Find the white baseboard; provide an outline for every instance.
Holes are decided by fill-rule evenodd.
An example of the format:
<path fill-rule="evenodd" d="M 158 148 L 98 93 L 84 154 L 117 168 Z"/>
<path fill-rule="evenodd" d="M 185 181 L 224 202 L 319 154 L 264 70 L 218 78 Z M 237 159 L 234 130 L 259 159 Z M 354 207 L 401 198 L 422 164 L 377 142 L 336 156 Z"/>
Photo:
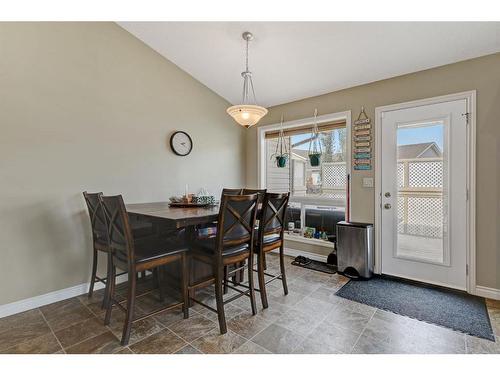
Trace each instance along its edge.
<path fill-rule="evenodd" d="M 299 250 L 288 248 L 284 248 L 284 254 L 292 257 L 296 257 L 300 255 L 304 256 L 313 260 L 324 262 L 328 261 L 327 260 L 327 256 L 313 253 L 301 250 Z M 274 253 L 279 253 L 278 249 L 271 251 Z"/>
<path fill-rule="evenodd" d="M 81 295 L 87 293 L 89 288 L 90 283 L 84 283 L 78 285 L 37 296 L 6 304 L 0 306 L 0 318 L 12 315 L 63 300 Z M 126 274 L 117 277 L 117 283 L 125 282 L 128 278 Z M 102 283 L 99 282 L 95 284 L 94 290 L 98 290 L 105 287 Z"/>
<path fill-rule="evenodd" d="M 475 292 L 472 294 L 486 298 L 498 300 L 500 300 L 500 289 L 497 289 L 488 287 L 480 286 L 476 286 L 475 288 Z"/>

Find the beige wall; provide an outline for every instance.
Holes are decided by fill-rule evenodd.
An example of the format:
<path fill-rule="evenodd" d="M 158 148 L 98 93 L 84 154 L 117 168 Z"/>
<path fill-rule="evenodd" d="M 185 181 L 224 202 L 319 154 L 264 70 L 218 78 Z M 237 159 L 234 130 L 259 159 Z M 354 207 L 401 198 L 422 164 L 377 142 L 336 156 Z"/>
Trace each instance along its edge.
<path fill-rule="evenodd" d="M 269 113 L 260 125 L 264 125 L 279 122 L 282 112 L 288 121 L 312 116 L 315 107 L 322 114 L 351 110 L 354 120 L 358 114 L 361 106 L 365 106 L 366 112 L 373 120 L 375 107 L 476 89 L 477 94 L 477 278 L 478 285 L 500 289 L 500 169 L 498 165 L 500 158 L 500 53 L 484 57 L 372 83 L 270 108 Z M 374 176 L 373 171 L 352 171 L 352 220 L 374 222 L 374 189 L 361 187 L 362 177 Z M 247 134 L 247 162 L 246 179 L 248 186 L 255 186 L 257 182 L 257 131 L 254 127 Z"/>
<path fill-rule="evenodd" d="M 108 194 L 122 193 L 127 202 L 164 201 L 173 194 L 183 192 L 186 182 L 195 192 L 203 185 L 215 193 L 223 186 L 240 186 L 244 184 L 245 132 L 225 114 L 227 102 L 115 24 L 109 23 L 0 23 L 0 305 L 87 282 L 89 278 L 91 260 L 89 223 L 81 191 L 103 191 Z M 193 153 L 186 157 L 175 156 L 168 147 L 169 135 L 175 130 L 186 130 L 194 140 Z"/>

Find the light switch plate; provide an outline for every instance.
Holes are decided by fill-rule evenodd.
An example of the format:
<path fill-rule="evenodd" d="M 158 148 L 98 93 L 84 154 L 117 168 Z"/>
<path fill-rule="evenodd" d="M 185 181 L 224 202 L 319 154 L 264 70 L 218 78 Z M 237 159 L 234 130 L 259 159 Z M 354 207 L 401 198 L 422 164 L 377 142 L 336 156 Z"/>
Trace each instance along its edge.
<path fill-rule="evenodd" d="M 374 186 L 374 179 L 370 177 L 364 177 L 362 180 L 362 186 L 366 188 L 373 188 Z"/>

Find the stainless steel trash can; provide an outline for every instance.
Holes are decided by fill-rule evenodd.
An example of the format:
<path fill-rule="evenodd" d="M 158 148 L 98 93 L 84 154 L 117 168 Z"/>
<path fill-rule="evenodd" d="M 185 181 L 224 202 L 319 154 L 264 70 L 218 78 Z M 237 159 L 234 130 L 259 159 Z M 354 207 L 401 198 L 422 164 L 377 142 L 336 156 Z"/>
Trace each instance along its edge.
<path fill-rule="evenodd" d="M 373 275 L 374 253 L 374 241 L 373 224 L 341 221 L 337 225 L 337 253 L 338 271 L 350 277 L 356 277 L 369 278 Z"/>

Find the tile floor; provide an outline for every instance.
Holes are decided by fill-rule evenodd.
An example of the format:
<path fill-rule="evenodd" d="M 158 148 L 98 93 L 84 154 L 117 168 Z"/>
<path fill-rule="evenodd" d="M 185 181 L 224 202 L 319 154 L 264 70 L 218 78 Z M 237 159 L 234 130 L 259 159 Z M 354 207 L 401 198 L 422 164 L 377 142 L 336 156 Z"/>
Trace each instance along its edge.
<path fill-rule="evenodd" d="M 500 353 L 500 301 L 487 301 L 491 321 L 498 339 L 495 343 L 401 316 L 337 297 L 334 293 L 348 280 L 340 275 L 329 275 L 292 266 L 288 258 L 287 271 L 290 294 L 284 297 L 279 280 L 268 285 L 269 308 L 252 317 L 248 298 L 241 298 L 225 306 L 229 332 L 225 335 L 219 334 L 216 314 L 198 305 L 190 309 L 190 318 L 184 321 L 180 309 L 162 313 L 134 324 L 128 347 L 119 346 L 124 313 L 118 310 L 113 311 L 111 323 L 107 328 L 102 324 L 104 312 L 100 308 L 102 290 L 95 293 L 92 299 L 82 296 L 66 300 L 15 315 L 0 319 L 0 353 L 114 353 L 118 354 L 151 353 L 197 354 L 202 353 L 435 353 Z M 153 293 L 139 298 L 138 305 L 139 313 L 151 311 L 160 305 Z M 207 303 L 215 303 L 211 287 L 199 292 L 197 296 Z M 271 254 L 267 265 L 271 272 L 278 270 L 278 258 Z M 122 299 L 127 287 L 121 284 L 116 290 Z M 257 293 L 258 307 L 261 299 Z"/>

